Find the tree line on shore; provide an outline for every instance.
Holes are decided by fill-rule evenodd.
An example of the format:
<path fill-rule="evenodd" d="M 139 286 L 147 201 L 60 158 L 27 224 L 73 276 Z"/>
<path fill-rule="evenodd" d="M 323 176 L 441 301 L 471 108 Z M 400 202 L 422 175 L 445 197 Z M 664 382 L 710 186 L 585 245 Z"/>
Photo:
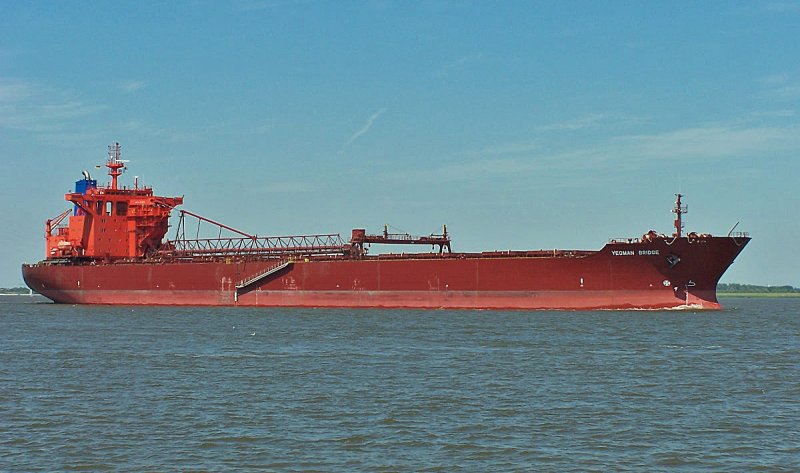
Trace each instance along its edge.
<path fill-rule="evenodd" d="M 29 294 L 30 290 L 29 288 L 25 287 L 14 287 L 12 288 L 0 288 L 0 294 Z"/>
<path fill-rule="evenodd" d="M 754 293 L 773 294 L 796 293 L 800 293 L 800 289 L 789 285 L 781 286 L 763 286 L 747 284 L 729 283 L 720 283 L 717 287 L 717 293 Z"/>

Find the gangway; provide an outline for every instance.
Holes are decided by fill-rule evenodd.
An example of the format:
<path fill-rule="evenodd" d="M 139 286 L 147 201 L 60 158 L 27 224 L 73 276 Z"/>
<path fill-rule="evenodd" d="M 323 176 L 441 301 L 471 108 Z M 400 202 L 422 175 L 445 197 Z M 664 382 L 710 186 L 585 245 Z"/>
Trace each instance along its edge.
<path fill-rule="evenodd" d="M 260 272 L 250 277 L 239 282 L 236 286 L 236 295 L 237 301 L 239 295 L 249 291 L 244 291 L 244 289 L 251 286 L 260 281 L 292 265 L 295 261 L 288 259 L 280 262 L 275 265 L 271 266 Z"/>

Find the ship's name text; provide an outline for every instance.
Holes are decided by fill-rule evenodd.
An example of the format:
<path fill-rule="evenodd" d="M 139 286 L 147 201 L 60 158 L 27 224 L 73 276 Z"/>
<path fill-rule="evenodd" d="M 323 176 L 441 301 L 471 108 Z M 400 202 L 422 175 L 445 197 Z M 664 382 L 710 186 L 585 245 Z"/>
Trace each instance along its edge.
<path fill-rule="evenodd" d="M 612 255 L 617 256 L 633 256 L 637 254 L 640 256 L 659 255 L 661 250 L 653 249 L 647 250 L 640 250 L 636 251 L 632 250 L 611 250 Z"/>

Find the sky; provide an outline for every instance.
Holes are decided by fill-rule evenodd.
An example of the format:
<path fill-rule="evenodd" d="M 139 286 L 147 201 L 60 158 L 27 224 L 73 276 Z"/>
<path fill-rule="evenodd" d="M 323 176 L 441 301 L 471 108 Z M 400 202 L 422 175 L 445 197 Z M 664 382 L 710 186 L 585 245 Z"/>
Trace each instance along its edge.
<path fill-rule="evenodd" d="M 502 1 L 294 1 L 288 0 L 60 2 L 0 0 L 0 210 L 4 216 L 5 244 L 0 247 L 0 287 L 22 286 L 20 264 L 44 259 L 44 222 L 68 208 L 63 198 L 84 171 L 104 162 L 109 143 L 121 142 L 123 158 L 131 160 L 122 184 L 132 185 L 134 175 L 161 195 L 186 197 L 183 208 L 257 235 L 348 233 L 355 227 L 378 233 L 386 223 L 398 231 L 429 235 L 447 224 L 455 251 L 522 249 L 600 249 L 610 238 L 637 237 L 651 229 L 670 234 L 674 193 L 684 193 L 686 230 L 725 235 L 738 222 L 736 230 L 749 232 L 754 239 L 724 276 L 722 282 L 800 286 L 800 255 L 788 236 L 800 234 L 800 161 L 800 2 Z"/>

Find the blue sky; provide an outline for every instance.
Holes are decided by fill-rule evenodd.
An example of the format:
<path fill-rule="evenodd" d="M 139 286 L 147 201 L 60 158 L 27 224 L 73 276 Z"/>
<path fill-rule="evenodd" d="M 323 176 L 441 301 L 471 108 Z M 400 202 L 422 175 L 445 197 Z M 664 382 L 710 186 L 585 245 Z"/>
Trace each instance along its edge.
<path fill-rule="evenodd" d="M 44 258 L 44 222 L 67 208 L 63 197 L 84 170 L 102 162 L 109 142 L 122 142 L 124 158 L 131 160 L 128 182 L 136 175 L 162 195 L 185 195 L 185 208 L 259 235 L 338 232 L 347 235 L 354 226 L 378 232 L 384 223 L 411 233 L 428 234 L 447 224 L 457 250 L 566 248 L 599 249 L 610 238 L 671 231 L 673 193 L 684 192 L 689 207 L 686 230 L 726 234 L 735 223 L 755 238 L 722 280 L 726 282 L 800 286 L 800 256 L 788 237 L 800 234 L 800 162 L 800 2 L 438 2 L 197 1 L 151 2 L 0 2 L 0 157 L 6 242 L 0 249 L 0 286 L 21 285 L 19 264 Z"/>

